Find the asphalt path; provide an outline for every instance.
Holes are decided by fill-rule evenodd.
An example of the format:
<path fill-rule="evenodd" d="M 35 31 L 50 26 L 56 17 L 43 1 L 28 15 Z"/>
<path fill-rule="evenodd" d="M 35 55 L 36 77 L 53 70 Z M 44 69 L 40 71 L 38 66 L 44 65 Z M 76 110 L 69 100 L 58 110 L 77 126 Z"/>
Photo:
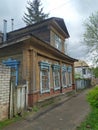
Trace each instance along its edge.
<path fill-rule="evenodd" d="M 78 94 L 77 94 L 69 99 L 69 100 L 57 103 L 57 104 L 40 111 L 34 115 L 34 114 L 28 117 L 23 120 L 12 124 L 4 128 L 3 130 L 76 130 L 76 127 L 78 127 L 82 121 L 83 121 L 90 111 L 90 107 L 86 100 L 86 95 L 88 91 L 89 90 L 86 90 L 82 92 Z"/>

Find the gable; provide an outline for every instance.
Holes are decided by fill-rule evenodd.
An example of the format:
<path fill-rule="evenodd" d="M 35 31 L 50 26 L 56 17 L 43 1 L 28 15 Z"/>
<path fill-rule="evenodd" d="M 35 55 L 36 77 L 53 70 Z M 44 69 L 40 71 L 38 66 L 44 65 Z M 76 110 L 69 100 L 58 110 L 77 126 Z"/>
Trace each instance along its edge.
<path fill-rule="evenodd" d="M 8 33 L 7 36 L 8 40 L 9 40 L 15 37 L 18 37 L 18 35 L 24 35 L 32 33 L 34 35 L 40 38 L 42 38 L 42 40 L 44 40 L 43 35 L 44 37 L 43 33 L 46 31 L 47 31 L 47 35 L 49 36 L 49 25 L 54 25 L 55 28 L 58 28 L 58 31 L 63 31 L 61 32 L 65 33 L 66 38 L 70 37 L 69 36 L 69 34 L 63 19 L 61 18 L 52 17 L 52 18 L 47 19 L 42 21 L 38 23 L 33 24 L 29 26 L 27 26 L 23 28 L 13 31 Z M 50 42 L 49 41 L 49 37 L 46 37 L 45 40 L 46 41 Z"/>
<path fill-rule="evenodd" d="M 71 36 L 69 34 L 66 26 L 63 19 L 61 18 L 54 18 L 54 19 L 60 27 L 66 34 L 67 38 Z"/>

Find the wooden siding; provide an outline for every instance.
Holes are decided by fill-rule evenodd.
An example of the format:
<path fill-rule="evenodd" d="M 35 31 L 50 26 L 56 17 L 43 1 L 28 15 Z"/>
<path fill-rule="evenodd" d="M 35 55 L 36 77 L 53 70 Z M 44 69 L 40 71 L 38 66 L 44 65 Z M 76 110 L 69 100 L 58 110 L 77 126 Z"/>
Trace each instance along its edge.
<path fill-rule="evenodd" d="M 57 50 L 46 44 L 42 44 L 44 43 L 38 39 L 34 38 L 29 38 L 29 39 L 14 45 L 9 46 L 5 48 L 0 49 L 0 62 L 1 62 L 10 58 L 15 59 L 20 61 L 19 72 L 19 82 L 21 85 L 24 81 L 27 82 L 28 82 L 28 92 L 29 102 L 28 102 L 31 107 L 35 102 L 36 102 L 39 100 L 52 95 L 60 94 L 61 92 L 61 90 L 54 91 L 52 68 L 51 66 L 50 73 L 50 86 L 51 92 L 49 93 L 44 94 L 40 94 L 40 71 L 39 62 L 42 61 L 47 61 L 52 64 L 56 64 L 58 63 L 60 65 L 72 66 L 73 68 L 74 59 L 72 59 L 69 57 L 61 53 Z M 63 89 L 62 92 L 66 92 L 67 90 L 71 91 L 73 89 L 72 86 L 69 88 Z M 74 75 L 73 73 L 72 77 L 73 81 L 73 85 L 74 83 Z M 60 78 L 62 78 L 61 75 Z M 74 73 L 74 70 L 73 72 Z M 62 85 L 61 86 L 62 88 Z"/>

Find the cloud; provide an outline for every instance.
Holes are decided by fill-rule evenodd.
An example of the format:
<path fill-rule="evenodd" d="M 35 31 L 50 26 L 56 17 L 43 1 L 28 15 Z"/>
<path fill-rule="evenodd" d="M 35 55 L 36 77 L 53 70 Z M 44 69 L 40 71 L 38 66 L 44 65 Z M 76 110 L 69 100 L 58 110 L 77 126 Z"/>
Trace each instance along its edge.
<path fill-rule="evenodd" d="M 75 0 L 74 2 L 73 0 L 73 5 L 76 9 L 80 15 L 85 16 L 87 16 L 94 12 L 98 10 L 98 6 L 96 5 L 98 5 L 98 1 L 96 0 Z"/>
<path fill-rule="evenodd" d="M 1 3 L 0 6 L 0 30 L 4 31 L 3 30 L 3 19 L 5 19 L 9 22 L 7 22 L 8 26 L 8 29 L 6 30 L 11 31 L 11 20 L 13 17 L 14 21 L 14 29 L 21 27 L 25 25 L 23 21 L 22 20 L 23 15 L 25 10 L 25 7 L 27 3 L 27 0 L 20 0 L 22 1 L 18 0 L 1 0 L 2 5 Z"/>
<path fill-rule="evenodd" d="M 51 0 L 41 0 L 42 4 L 42 8 L 43 6 L 44 8 L 45 13 L 50 13 L 50 18 L 51 16 L 58 17 L 62 17 L 64 20 L 69 32 L 70 36 L 68 50 L 71 56 L 78 58 L 82 58 L 85 57 L 85 48 L 82 43 L 82 45 L 81 46 L 81 42 L 83 39 L 83 34 L 85 30 L 84 31 L 83 23 L 90 15 L 96 11 L 98 11 L 98 0 Z M 8 23 L 8 31 L 11 31 L 11 18 L 15 19 L 14 20 L 14 29 L 17 29 L 22 27 L 26 25 L 25 24 L 22 19 L 23 16 L 25 11 L 26 11 L 27 1 L 28 0 L 1 0 L 0 2 L 3 4 L 0 4 L 0 30 L 3 30 L 3 19 L 7 19 Z"/>

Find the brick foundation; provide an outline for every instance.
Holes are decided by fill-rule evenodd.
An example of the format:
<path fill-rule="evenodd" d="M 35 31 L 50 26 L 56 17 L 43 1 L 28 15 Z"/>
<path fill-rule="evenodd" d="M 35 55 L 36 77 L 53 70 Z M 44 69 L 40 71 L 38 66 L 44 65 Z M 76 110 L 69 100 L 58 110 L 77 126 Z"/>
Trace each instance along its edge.
<path fill-rule="evenodd" d="M 61 94 L 61 91 L 59 90 L 50 89 L 52 90 L 50 92 L 41 94 L 39 91 L 32 93 L 34 94 L 29 94 L 28 97 L 28 102 L 29 106 L 33 106 L 35 104 L 39 101 L 45 100 L 46 99 L 50 97 L 51 99 L 52 96 L 56 96 L 60 94 Z M 63 93 L 69 92 L 73 90 L 73 87 L 66 87 L 68 88 L 64 88 L 63 87 L 62 92 Z"/>

